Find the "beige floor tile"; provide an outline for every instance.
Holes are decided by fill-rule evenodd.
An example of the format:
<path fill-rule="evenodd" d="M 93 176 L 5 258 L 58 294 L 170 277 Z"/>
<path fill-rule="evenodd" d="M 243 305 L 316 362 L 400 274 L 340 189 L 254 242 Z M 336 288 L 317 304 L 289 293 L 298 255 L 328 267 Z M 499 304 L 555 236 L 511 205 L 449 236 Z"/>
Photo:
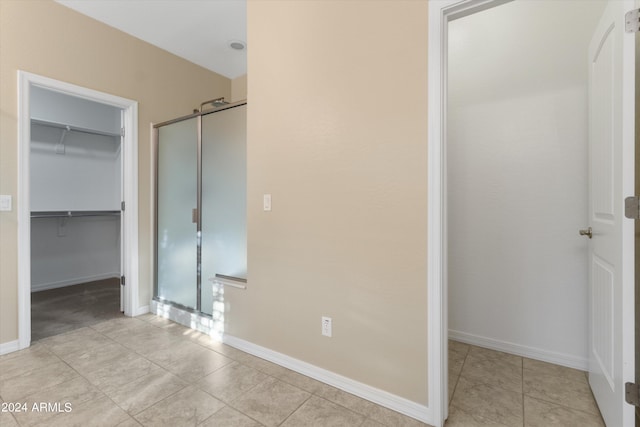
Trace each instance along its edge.
<path fill-rule="evenodd" d="M 189 335 L 189 339 L 199 344 L 226 356 L 236 361 L 241 361 L 243 357 L 246 357 L 247 353 L 225 344 L 205 334 L 197 333 L 201 335 Z"/>
<path fill-rule="evenodd" d="M 386 426 L 371 419 L 366 419 L 365 422 L 359 427 L 386 427 Z"/>
<path fill-rule="evenodd" d="M 448 354 L 448 367 L 449 371 L 457 375 L 461 372 L 464 362 L 469 352 L 470 346 L 466 344 L 451 340 L 449 340 L 448 345 L 449 345 Z"/>
<path fill-rule="evenodd" d="M 158 347 L 149 351 L 145 355 L 145 357 L 162 367 L 165 367 L 178 360 L 196 351 L 204 350 L 202 347 L 187 340 L 174 338 L 169 341 L 169 345 Z M 162 334 L 166 334 L 163 330 Z"/>
<path fill-rule="evenodd" d="M 570 368 L 532 359 L 524 358 L 523 361 L 523 365 L 524 369 L 539 374 L 543 374 L 556 376 L 566 378 L 574 381 L 587 382 L 587 376 L 585 371 Z"/>
<path fill-rule="evenodd" d="M 135 380 L 117 389 L 111 389 L 105 392 L 112 400 L 131 415 L 135 415 L 171 395 L 186 387 L 186 383 L 174 375 L 162 370 L 157 370 Z"/>
<path fill-rule="evenodd" d="M 373 411 L 369 414 L 371 419 L 389 427 L 424 427 L 428 425 L 420 421 L 384 407 L 378 405 L 374 405 Z"/>
<path fill-rule="evenodd" d="M 152 329 L 142 328 L 137 328 L 133 330 L 121 332 L 113 335 L 113 339 L 126 347 L 142 355 L 146 356 L 161 349 L 174 346 L 186 341 L 175 335 L 161 328 L 151 326 Z"/>
<path fill-rule="evenodd" d="M 151 313 L 147 313 L 136 317 L 136 319 L 142 320 L 156 326 L 161 327 L 167 326 L 175 322 L 161 316 Z"/>
<path fill-rule="evenodd" d="M 448 393 L 449 403 L 454 395 L 455 389 L 460 376 L 451 371 L 449 371 L 448 376 Z"/>
<path fill-rule="evenodd" d="M 89 326 L 93 329 L 109 337 L 112 337 L 128 331 L 141 330 L 147 329 L 148 330 L 152 330 L 153 326 L 136 318 L 125 317 L 113 319 Z"/>
<path fill-rule="evenodd" d="M 0 397 L 0 426 L 7 427 L 15 427 L 19 426 L 16 420 L 13 415 L 15 408 L 16 407 L 6 408 L 3 406 L 4 402 Z"/>
<path fill-rule="evenodd" d="M 112 342 L 110 338 L 88 327 L 85 327 L 62 334 L 42 339 L 40 343 L 44 344 L 51 352 L 62 357 L 80 351 L 86 351 L 90 349 L 98 348 L 106 345 Z"/>
<path fill-rule="evenodd" d="M 128 418 L 124 421 L 117 425 L 116 427 L 141 427 L 142 425 L 133 418 L 132 417 L 128 415 Z"/>
<path fill-rule="evenodd" d="M 286 374 L 287 369 L 283 367 L 273 363 L 266 360 L 246 353 L 236 355 L 238 361 L 243 364 L 251 367 L 268 375 L 276 377 Z"/>
<path fill-rule="evenodd" d="M 445 423 L 445 427 L 509 427 L 509 426 L 484 418 L 476 414 L 476 413 L 463 410 L 454 406 L 449 406 L 449 416 Z M 522 426 L 520 422 L 517 426 Z"/>
<path fill-rule="evenodd" d="M 43 344 L 35 344 L 28 348 L 5 355 L 0 356 L 0 381 L 23 374 L 37 368 L 41 368 L 50 364 L 60 362 L 59 358 L 48 350 Z"/>
<path fill-rule="evenodd" d="M 330 427 L 359 426 L 364 422 L 365 418 L 364 416 L 351 411 L 343 407 L 316 396 L 312 396 L 299 408 L 281 424 L 284 427 L 297 427 L 301 426 L 314 427 Z"/>
<path fill-rule="evenodd" d="M 200 423 L 199 427 L 260 427 L 263 425 L 232 408 L 227 406 L 215 413 L 201 424 Z"/>
<path fill-rule="evenodd" d="M 181 340 L 172 345 L 149 354 L 147 357 L 154 362 L 189 382 L 193 382 L 198 380 L 220 368 L 233 362 L 232 360 L 214 351 L 193 343 L 187 340 Z"/>
<path fill-rule="evenodd" d="M 160 367 L 148 360 L 135 353 L 130 353 L 121 360 L 103 367 L 95 371 L 89 372 L 84 375 L 90 382 L 105 392 L 114 392 L 129 383 L 155 372 L 162 371 Z"/>
<path fill-rule="evenodd" d="M 587 381 L 586 377 L 577 381 L 562 376 L 543 374 L 525 368 L 524 373 L 524 394 L 534 398 L 554 403 L 574 409 L 585 411 L 593 414 L 598 415 L 599 411 L 596 404 Z"/>
<path fill-rule="evenodd" d="M 71 427 L 75 426 L 82 427 L 110 427 L 115 426 L 129 419 L 129 415 L 119 407 L 110 399 L 106 395 L 73 407 L 70 412 L 59 414 L 47 421 L 47 427 Z"/>
<path fill-rule="evenodd" d="M 7 412 L 1 412 L 0 415 L 0 426 L 5 427 L 18 427 L 19 425 L 16 420 L 11 413 Z"/>
<path fill-rule="evenodd" d="M 76 378 L 47 388 L 41 389 L 23 399 L 30 410 L 24 413 L 16 414 L 16 418 L 22 426 L 26 426 L 37 425 L 42 423 L 57 414 L 51 412 L 43 411 L 33 411 L 34 403 L 38 408 L 41 403 L 58 403 L 62 406 L 69 403 L 72 409 L 77 407 L 88 401 L 106 396 L 103 393 L 85 379 L 81 377 Z"/>
<path fill-rule="evenodd" d="M 320 389 L 314 394 L 335 403 L 362 415 L 369 416 L 376 405 L 369 401 L 326 384 L 322 384 Z"/>
<path fill-rule="evenodd" d="M 7 402 L 15 402 L 45 388 L 51 387 L 56 385 L 79 377 L 78 373 L 63 362 L 59 361 L 27 372 L 0 382 L 0 397 Z"/>
<path fill-rule="evenodd" d="M 175 335 L 189 340 L 204 346 L 213 345 L 216 343 L 222 344 L 208 335 L 204 333 L 194 329 L 192 329 L 176 323 L 175 327 L 169 328 L 165 328 L 170 332 Z"/>
<path fill-rule="evenodd" d="M 324 385 L 323 383 L 304 375 L 298 373 L 288 369 L 285 369 L 281 374 L 277 376 L 278 379 L 306 391 L 310 393 L 316 393 L 320 391 Z"/>
<path fill-rule="evenodd" d="M 523 412 L 522 393 L 515 392 L 490 385 L 478 383 L 473 383 L 462 376 L 458 383 L 451 405 L 456 407 L 467 413 L 473 414 L 486 419 L 509 426 L 523 426 Z"/>
<path fill-rule="evenodd" d="M 285 383 L 274 378 L 269 378 L 248 392 L 232 402 L 231 406 L 252 418 L 267 426 L 277 426 L 305 402 L 309 398 L 310 394 L 302 390 Z"/>
<path fill-rule="evenodd" d="M 100 369 L 108 365 L 123 361 L 126 357 L 132 354 L 132 351 L 118 343 L 112 341 L 105 345 L 97 348 L 91 348 L 87 350 L 83 350 L 63 356 L 61 358 L 74 369 L 83 374 L 89 373 Z"/>
<path fill-rule="evenodd" d="M 524 403 L 525 407 L 525 427 L 564 427 L 569 426 L 592 427 L 604 427 L 604 424 L 600 416 L 572 409 L 547 402 L 542 401 L 526 396 L 525 397 Z"/>
<path fill-rule="evenodd" d="M 231 402 L 242 394 L 248 391 L 269 378 L 269 376 L 250 367 L 234 362 L 206 376 L 197 383 L 198 387 L 215 397 L 227 403 Z"/>
<path fill-rule="evenodd" d="M 195 382 L 207 375 L 233 362 L 232 360 L 212 350 L 203 348 L 188 355 L 181 359 L 175 361 L 166 367 L 166 369 L 188 382 Z"/>
<path fill-rule="evenodd" d="M 217 411 L 223 408 L 225 404 L 199 389 L 194 386 L 189 386 L 159 402 L 138 414 L 135 417 L 143 426 L 170 426 L 174 427 L 183 426 L 196 426 L 205 420 Z"/>
<path fill-rule="evenodd" d="M 451 339 L 448 340 L 449 352 L 452 353 L 450 352 L 456 353 L 462 356 L 462 357 L 466 357 L 466 356 L 469 351 L 471 347 L 471 345 L 458 341 Z"/>
<path fill-rule="evenodd" d="M 477 358 L 483 358 L 502 362 L 510 364 L 520 368 L 522 368 L 523 364 L 523 358 L 519 356 L 502 352 L 484 348 L 471 345 L 469 349 L 468 357 L 472 355 Z"/>
<path fill-rule="evenodd" d="M 522 371 L 522 363 L 513 363 L 507 360 L 507 358 L 501 355 L 497 356 L 488 353 L 472 351 L 467 357 L 465 361 L 460 375 L 474 383 L 482 383 L 496 386 L 517 392 L 522 393 L 523 382 Z"/>

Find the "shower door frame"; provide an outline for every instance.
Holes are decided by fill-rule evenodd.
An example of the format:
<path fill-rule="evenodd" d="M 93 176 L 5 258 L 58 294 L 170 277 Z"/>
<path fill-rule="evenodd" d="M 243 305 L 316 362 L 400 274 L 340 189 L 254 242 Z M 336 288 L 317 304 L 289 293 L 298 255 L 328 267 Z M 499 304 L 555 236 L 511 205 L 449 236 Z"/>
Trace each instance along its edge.
<path fill-rule="evenodd" d="M 154 252 L 153 287 L 152 302 L 168 305 L 183 311 L 205 317 L 210 319 L 212 316 L 202 311 L 202 270 L 201 266 L 202 238 L 201 234 L 202 228 L 202 135 L 203 128 L 202 123 L 203 116 L 247 105 L 247 100 L 242 100 L 212 109 L 197 111 L 191 114 L 152 125 L 153 152 L 154 178 L 153 184 L 154 188 L 153 192 L 154 198 L 153 204 L 154 208 L 153 238 Z M 192 308 L 177 302 L 158 297 L 158 205 L 159 151 L 159 128 L 187 120 L 197 118 L 196 159 L 196 247 L 197 252 L 195 265 L 196 271 L 196 307 Z"/>

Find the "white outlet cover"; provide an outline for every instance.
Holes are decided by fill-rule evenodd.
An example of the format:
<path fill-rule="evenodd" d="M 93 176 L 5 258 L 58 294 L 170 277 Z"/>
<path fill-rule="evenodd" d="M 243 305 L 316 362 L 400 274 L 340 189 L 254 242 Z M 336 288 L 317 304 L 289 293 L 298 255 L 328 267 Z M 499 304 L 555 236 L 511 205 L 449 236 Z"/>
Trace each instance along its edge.
<path fill-rule="evenodd" d="M 323 316 L 321 319 L 322 323 L 322 328 L 321 332 L 323 336 L 332 337 L 332 318 Z"/>
<path fill-rule="evenodd" d="M 10 195 L 0 195 L 0 211 L 11 211 L 12 209 L 12 196 Z"/>
<path fill-rule="evenodd" d="M 266 211 L 271 211 L 271 204 L 272 206 L 271 199 L 271 194 L 264 194 L 263 197 L 263 210 Z"/>

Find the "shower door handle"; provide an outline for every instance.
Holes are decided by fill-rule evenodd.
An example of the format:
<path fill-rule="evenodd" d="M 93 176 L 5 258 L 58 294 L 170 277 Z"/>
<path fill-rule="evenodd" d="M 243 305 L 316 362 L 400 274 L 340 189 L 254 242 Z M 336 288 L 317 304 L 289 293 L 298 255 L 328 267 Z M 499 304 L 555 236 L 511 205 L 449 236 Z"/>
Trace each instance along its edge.
<path fill-rule="evenodd" d="M 198 210 L 197 208 L 193 208 L 192 211 L 192 223 L 196 223 L 197 225 L 198 219 Z"/>

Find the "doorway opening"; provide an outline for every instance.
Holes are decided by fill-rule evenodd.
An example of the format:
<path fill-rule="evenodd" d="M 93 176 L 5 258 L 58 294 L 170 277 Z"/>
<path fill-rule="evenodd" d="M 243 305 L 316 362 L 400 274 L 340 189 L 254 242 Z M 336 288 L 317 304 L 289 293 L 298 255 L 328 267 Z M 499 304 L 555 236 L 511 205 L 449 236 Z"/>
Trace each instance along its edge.
<path fill-rule="evenodd" d="M 118 315 L 135 315 L 138 308 L 137 183 L 137 106 L 136 102 L 24 72 L 19 72 L 19 123 L 18 248 L 19 348 L 29 347 L 31 341 L 65 332 Z"/>
<path fill-rule="evenodd" d="M 589 126 L 608 130 L 610 138 L 601 138 L 597 132 L 589 132 L 589 146 L 596 149 L 596 153 L 611 153 L 611 165 L 607 168 L 606 157 L 601 155 L 591 156 L 589 171 L 599 173 L 597 183 L 610 182 L 611 186 L 589 186 L 589 200 L 605 200 L 600 193 L 607 190 L 611 201 L 610 222 L 617 225 L 598 234 L 595 226 L 593 236 L 596 244 L 600 244 L 610 238 L 614 249 L 610 275 L 601 277 L 590 274 L 586 322 L 590 333 L 597 333 L 604 326 L 616 327 L 623 337 L 616 345 L 601 345 L 611 340 L 598 341 L 599 348 L 588 347 L 585 357 L 590 379 L 606 377 L 607 372 L 615 372 L 615 386 L 611 382 L 608 398 L 598 399 L 598 404 L 605 400 L 609 417 L 628 417 L 629 409 L 620 406 L 621 378 L 628 378 L 633 363 L 629 355 L 629 325 L 621 324 L 621 319 L 628 317 L 632 307 L 628 296 L 633 292 L 629 288 L 630 259 L 633 255 L 633 248 L 629 246 L 632 227 L 622 219 L 622 199 L 633 191 L 629 184 L 633 166 L 628 160 L 633 158 L 632 121 L 630 117 L 633 107 L 631 100 L 634 56 L 632 38 L 624 35 L 623 9 L 630 10 L 634 2 L 599 2 L 604 9 L 592 31 L 588 52 L 583 53 L 582 62 L 589 72 L 589 101 L 598 97 L 602 101 L 593 108 L 593 104 L 585 104 L 583 113 L 588 119 Z M 451 63 L 446 50 L 453 39 L 448 27 L 455 20 L 505 4 L 528 3 L 485 0 L 455 1 L 451 0 L 430 7 L 429 44 L 429 224 L 428 228 L 429 250 L 430 392 L 430 406 L 435 424 L 441 426 L 448 413 L 447 382 L 448 377 L 447 340 L 450 329 L 449 305 L 451 276 L 448 256 L 452 253 L 450 235 L 448 193 L 448 142 L 451 130 L 448 123 L 451 106 L 448 92 L 451 88 L 449 80 Z M 616 296 L 615 307 L 612 303 L 609 317 L 593 317 L 591 313 L 603 313 L 603 299 L 594 294 L 605 281 L 612 290 L 609 294 Z M 512 20 L 504 22 L 513 28 L 513 32 L 506 42 L 518 47 L 531 32 L 522 28 L 528 20 Z M 545 36 L 558 28 L 567 30 L 563 37 L 573 37 L 573 26 L 569 27 L 566 20 L 556 25 L 555 16 L 551 16 L 536 30 Z M 493 207 L 476 203 L 470 198 L 453 215 L 473 217 Z M 567 353 L 546 351 L 541 354 L 524 354 L 532 359 L 547 360 L 559 357 L 556 363 L 572 366 L 577 358 L 566 358 Z M 519 230 L 524 237 L 520 240 L 533 239 L 532 244 L 526 246 L 524 255 L 530 255 L 540 230 L 535 227 L 527 227 L 527 220 L 523 215 Z M 514 353 L 531 350 L 530 346 L 515 345 L 507 339 L 495 339 L 488 342 L 494 347 Z M 503 59 L 496 68 L 512 65 L 517 67 L 529 59 L 514 55 Z M 486 251 L 506 236 L 494 233 L 487 236 L 482 243 Z M 589 220 L 598 219 L 603 207 L 597 204 L 589 204 Z M 552 92 L 535 86 L 543 79 L 537 79 L 532 92 L 542 98 Z M 597 245 L 588 243 L 589 271 L 593 271 L 594 259 L 593 250 Z M 518 129 L 522 124 L 523 117 L 514 117 L 504 126 Z M 540 176 L 535 180 L 546 179 L 554 164 L 538 169 Z M 610 355 L 610 366 L 594 359 L 603 351 Z M 503 318 L 502 330 L 518 329 L 518 325 L 512 325 L 507 318 Z M 484 310 L 485 318 L 500 317 L 500 310 Z M 549 51 L 553 51 L 558 40 L 550 36 L 546 41 Z M 563 71 L 570 67 L 563 59 L 554 62 Z M 481 107 L 471 119 L 476 120 L 488 110 Z M 514 295 L 497 293 L 494 298 L 508 299 Z M 501 265 L 496 269 L 504 270 L 513 269 L 513 265 Z M 516 312 L 518 316 L 527 317 L 530 313 L 525 310 Z M 485 34 L 493 35 L 493 26 L 486 26 Z M 512 76 L 507 76 L 501 83 L 508 87 Z M 509 101 L 520 102 L 525 97 L 513 96 Z M 523 200 L 530 195 L 524 190 L 518 200 Z M 522 153 L 526 156 L 540 156 L 538 152 Z M 474 138 L 474 131 L 467 131 L 465 137 Z M 476 89 L 484 89 L 481 82 L 475 81 Z M 525 333 L 529 333 L 537 327 L 534 322 Z M 467 65 L 475 71 L 482 72 L 487 70 Z M 537 304 L 532 308 L 544 311 L 544 306 Z M 501 171 L 498 167 L 488 173 L 495 174 Z M 522 45 L 524 53 L 529 53 L 528 46 Z M 499 223 L 500 218 L 490 217 L 491 221 Z M 519 114 L 528 118 L 532 111 Z M 528 289 L 521 297 L 527 301 Z M 607 366 L 603 374 L 597 367 Z M 454 132 L 465 134 L 465 130 L 455 129 Z M 541 78 L 545 75 L 537 72 L 536 77 Z M 585 228 L 590 224 L 581 224 L 579 228 Z M 564 104 L 556 102 L 555 109 Z M 517 170 L 525 175 L 528 170 Z M 527 137 L 534 133 L 530 128 Z M 520 277 L 512 277 L 512 283 Z M 518 219 L 508 218 L 514 223 Z M 488 52 L 489 57 L 496 52 Z"/>

